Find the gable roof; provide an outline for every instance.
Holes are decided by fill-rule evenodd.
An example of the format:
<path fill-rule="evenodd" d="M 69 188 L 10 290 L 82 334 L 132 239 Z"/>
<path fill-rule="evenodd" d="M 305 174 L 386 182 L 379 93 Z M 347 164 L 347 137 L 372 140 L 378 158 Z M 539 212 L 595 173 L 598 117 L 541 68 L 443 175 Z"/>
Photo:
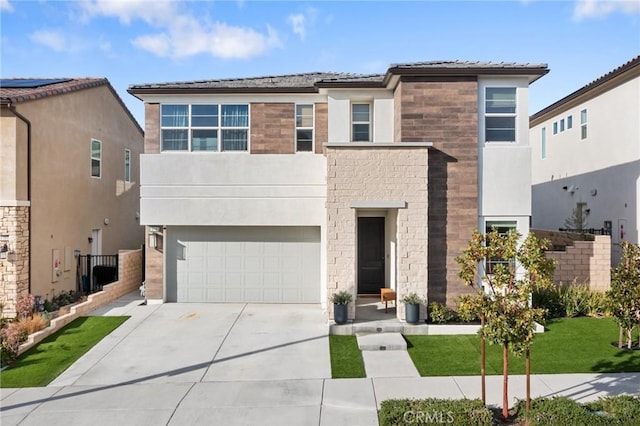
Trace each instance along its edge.
<path fill-rule="evenodd" d="M 86 89 L 103 86 L 107 86 L 126 113 L 142 134 L 144 132 L 125 104 L 106 78 L 84 78 L 32 79 L 16 78 L 14 79 L 1 79 L 9 84 L 5 87 L 0 86 L 0 105 L 13 105 L 25 102 L 34 101 L 48 97 L 70 93 Z M 13 80 L 16 83 L 22 80 L 59 81 L 54 83 L 43 84 L 36 87 L 10 87 Z"/>
<path fill-rule="evenodd" d="M 537 112 L 530 117 L 530 127 L 537 125 L 547 117 L 564 111 L 572 107 L 576 103 L 592 98 L 604 92 L 620 85 L 640 74 L 640 55 L 596 79 L 561 99 Z"/>
<path fill-rule="evenodd" d="M 361 74 L 330 72 L 319 72 L 274 76 L 209 80 L 131 85 L 127 91 L 134 96 L 146 94 L 163 94 L 193 92 L 202 93 L 316 93 L 321 87 L 337 87 L 384 88 L 394 75 L 457 76 L 463 76 L 485 74 L 492 74 L 527 75 L 532 76 L 531 82 L 544 75 L 549 71 L 546 64 L 464 61 L 431 61 L 391 65 L 385 74 Z"/>

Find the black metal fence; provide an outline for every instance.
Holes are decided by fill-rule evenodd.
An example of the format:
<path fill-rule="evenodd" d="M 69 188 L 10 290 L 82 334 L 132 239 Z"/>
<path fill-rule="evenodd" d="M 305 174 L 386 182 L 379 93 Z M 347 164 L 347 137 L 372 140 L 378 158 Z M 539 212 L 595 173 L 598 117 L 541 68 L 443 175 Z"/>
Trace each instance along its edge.
<path fill-rule="evenodd" d="M 94 293 L 102 290 L 103 286 L 118 280 L 118 255 L 78 255 L 77 272 L 77 291 L 84 294 Z"/>
<path fill-rule="evenodd" d="M 564 232 L 584 234 L 597 235 L 611 235 L 611 229 L 606 228 L 594 229 L 596 228 L 575 229 L 563 228 L 559 228 L 559 231 Z"/>

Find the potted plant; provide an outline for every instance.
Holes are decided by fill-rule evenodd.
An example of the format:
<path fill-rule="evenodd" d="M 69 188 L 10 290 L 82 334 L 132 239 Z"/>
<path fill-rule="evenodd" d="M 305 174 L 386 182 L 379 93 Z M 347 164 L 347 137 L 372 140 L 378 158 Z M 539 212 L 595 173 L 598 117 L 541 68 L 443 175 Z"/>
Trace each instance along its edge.
<path fill-rule="evenodd" d="M 352 294 L 344 290 L 342 290 L 337 292 L 332 295 L 331 300 L 334 305 L 334 319 L 337 324 L 346 324 L 348 317 L 348 305 L 352 300 Z"/>
<path fill-rule="evenodd" d="M 406 322 L 412 324 L 416 324 L 419 322 L 420 304 L 422 303 L 422 299 L 414 292 L 410 292 L 404 296 L 401 300 L 405 305 L 405 318 Z"/>

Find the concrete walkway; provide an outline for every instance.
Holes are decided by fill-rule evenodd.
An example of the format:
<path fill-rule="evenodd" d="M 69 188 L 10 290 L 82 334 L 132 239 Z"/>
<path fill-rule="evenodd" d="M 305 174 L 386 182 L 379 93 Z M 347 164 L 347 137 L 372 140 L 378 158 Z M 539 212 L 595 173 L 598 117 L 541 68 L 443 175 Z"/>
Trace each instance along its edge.
<path fill-rule="evenodd" d="M 130 319 L 96 346 L 46 388 L 0 389 L 0 425 L 11 425 L 200 425 L 375 425 L 381 401 L 392 398 L 478 398 L 480 394 L 480 377 L 370 377 L 363 379 L 331 379 L 326 364 L 328 358 L 327 325 L 319 308 L 306 310 L 302 305 L 292 309 L 294 317 L 289 318 L 263 305 L 215 305 L 215 309 L 188 304 L 139 306 L 140 299 L 131 295 L 95 313 L 101 315 L 131 315 Z M 640 373 L 610 374 L 532 375 L 532 397 L 565 395 L 581 402 L 594 400 L 601 396 L 640 392 Z M 487 403 L 498 406 L 502 403 L 502 376 L 488 376 L 487 381 Z M 510 376 L 510 401 L 524 397 L 525 376 Z M 188 332 L 178 326 L 183 323 L 189 324 Z"/>

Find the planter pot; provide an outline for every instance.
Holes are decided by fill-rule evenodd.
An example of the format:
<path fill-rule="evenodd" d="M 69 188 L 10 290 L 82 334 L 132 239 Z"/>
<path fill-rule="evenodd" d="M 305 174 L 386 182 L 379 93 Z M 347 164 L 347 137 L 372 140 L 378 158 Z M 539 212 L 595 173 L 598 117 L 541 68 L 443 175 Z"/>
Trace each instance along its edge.
<path fill-rule="evenodd" d="M 334 319 L 337 324 L 346 324 L 348 319 L 348 304 L 338 304 L 334 303 Z"/>
<path fill-rule="evenodd" d="M 405 316 L 406 322 L 411 324 L 415 324 L 419 323 L 420 304 L 405 304 Z"/>

